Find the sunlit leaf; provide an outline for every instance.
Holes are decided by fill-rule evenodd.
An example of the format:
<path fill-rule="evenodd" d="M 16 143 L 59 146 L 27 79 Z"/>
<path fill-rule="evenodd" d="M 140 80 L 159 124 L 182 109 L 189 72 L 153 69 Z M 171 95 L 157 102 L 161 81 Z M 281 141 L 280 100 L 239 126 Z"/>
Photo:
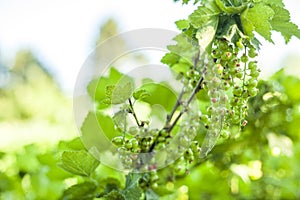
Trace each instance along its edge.
<path fill-rule="evenodd" d="M 82 150 L 78 151 L 67 151 L 63 152 L 61 159 L 61 163 L 58 164 L 58 166 L 67 171 L 74 174 L 82 176 L 90 176 L 93 171 L 94 173 L 94 171 L 100 163 L 100 162 L 87 152 L 85 150 Z"/>

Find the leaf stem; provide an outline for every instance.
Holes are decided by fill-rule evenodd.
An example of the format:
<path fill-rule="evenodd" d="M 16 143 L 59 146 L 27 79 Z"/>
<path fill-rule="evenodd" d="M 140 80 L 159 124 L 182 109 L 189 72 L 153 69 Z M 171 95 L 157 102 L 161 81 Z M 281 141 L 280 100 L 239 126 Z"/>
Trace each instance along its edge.
<path fill-rule="evenodd" d="M 130 112 L 133 116 L 135 120 L 138 127 L 142 127 L 142 124 L 139 123 L 138 119 L 134 110 L 133 104 L 130 97 L 129 99 L 128 97 L 128 100 L 131 112 Z"/>

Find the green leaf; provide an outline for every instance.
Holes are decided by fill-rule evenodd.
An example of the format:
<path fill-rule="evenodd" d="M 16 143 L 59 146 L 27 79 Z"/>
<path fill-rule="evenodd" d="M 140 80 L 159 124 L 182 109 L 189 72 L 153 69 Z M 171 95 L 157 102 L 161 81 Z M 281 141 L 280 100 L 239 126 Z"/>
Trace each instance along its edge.
<path fill-rule="evenodd" d="M 280 32 L 284 38 L 286 43 L 288 43 L 293 35 L 300 39 L 300 31 L 297 26 L 294 23 L 290 22 L 290 15 L 289 11 L 283 8 L 276 6 L 272 8 L 273 9 L 275 13 L 270 23 L 271 23 L 273 30 Z"/>
<path fill-rule="evenodd" d="M 218 16 L 221 12 L 221 11 L 217 5 L 216 4 L 214 0 L 210 0 L 205 3 L 205 4 L 200 6 L 189 16 L 189 20 L 192 25 L 196 28 L 200 28 L 206 25 L 209 21 L 213 20 L 213 21 L 217 20 Z"/>
<path fill-rule="evenodd" d="M 133 91 L 133 85 L 131 81 L 129 81 L 124 84 L 122 82 L 117 84 L 114 88 L 111 95 L 111 103 L 114 104 L 119 104 L 123 103 L 128 100 L 131 96 Z"/>
<path fill-rule="evenodd" d="M 264 2 L 266 4 L 271 6 L 271 7 L 275 6 L 280 7 L 284 7 L 284 5 L 282 1 L 283 0 L 262 0 L 262 2 Z"/>
<path fill-rule="evenodd" d="M 100 103 L 101 104 L 107 105 L 111 105 L 111 98 L 107 98 L 109 97 L 106 98 L 101 100 Z"/>
<path fill-rule="evenodd" d="M 185 60 L 191 64 L 193 64 L 196 57 L 198 55 L 199 49 L 197 42 L 194 40 L 193 40 L 183 33 L 178 35 L 173 39 L 178 43 L 175 45 L 169 45 L 167 48 L 173 53 L 178 55 L 182 58 L 187 59 Z"/>
<path fill-rule="evenodd" d="M 112 178 L 107 178 L 103 180 L 102 179 L 100 183 L 101 185 L 105 185 L 105 191 L 103 192 L 108 193 L 114 190 L 119 190 L 119 189 L 121 186 L 120 181 L 118 179 Z"/>
<path fill-rule="evenodd" d="M 78 151 L 64 151 L 61 158 L 61 163 L 58 164 L 58 166 L 67 171 L 74 174 L 82 176 L 90 176 L 90 175 L 97 167 L 100 163 L 100 162 L 87 152 L 85 150 L 82 150 Z"/>
<path fill-rule="evenodd" d="M 190 69 L 191 65 L 184 62 L 180 62 L 176 64 L 175 63 L 172 67 L 172 71 L 173 70 L 178 73 L 185 73 Z"/>
<path fill-rule="evenodd" d="M 178 62 L 180 58 L 181 57 L 177 54 L 170 52 L 171 53 L 166 53 L 161 60 L 161 62 L 170 66 L 171 68 L 174 64 L 178 63 Z"/>
<path fill-rule="evenodd" d="M 114 123 L 117 127 L 118 128 L 123 131 L 127 131 L 125 130 L 127 121 L 126 119 L 127 113 L 125 110 L 121 110 L 114 114 L 113 119 Z"/>
<path fill-rule="evenodd" d="M 241 15 L 241 19 L 242 25 L 246 35 L 250 36 L 251 38 L 254 36 L 253 31 L 255 31 L 265 38 L 267 40 L 271 42 L 273 42 L 271 38 L 271 33 L 272 27 L 270 23 L 271 20 L 275 13 L 271 7 L 265 4 L 261 3 L 257 4 L 255 4 L 254 7 L 246 9 Z"/>
<path fill-rule="evenodd" d="M 74 139 L 66 142 L 66 146 L 70 149 L 75 150 L 80 150 L 85 149 L 83 144 L 82 143 L 81 139 L 82 138 L 78 137 Z"/>
<path fill-rule="evenodd" d="M 139 100 L 141 100 L 150 96 L 151 95 L 147 90 L 143 89 L 140 89 L 136 90 L 133 94 L 134 99 Z"/>
<path fill-rule="evenodd" d="M 96 196 L 96 187 L 95 183 L 91 182 L 86 182 L 78 184 L 72 186 L 66 190 L 64 192 L 61 198 L 59 199 L 64 200 L 91 200 L 95 198 Z"/>
<path fill-rule="evenodd" d="M 103 76 L 95 79 L 91 81 L 87 87 L 87 90 L 89 95 L 92 99 L 96 101 L 100 101 L 106 97 L 105 93 L 107 92 L 105 90 L 107 85 L 113 85 L 117 83 L 122 77 L 123 75 L 114 68 L 111 68 L 109 72 L 109 75 L 106 77 Z"/>
<path fill-rule="evenodd" d="M 206 25 L 199 29 L 198 30 L 196 34 L 196 38 L 198 39 L 198 43 L 200 47 L 201 48 L 205 50 L 210 45 L 212 41 L 215 37 L 216 30 L 218 25 L 218 18 L 214 17 L 209 20 Z"/>
<path fill-rule="evenodd" d="M 240 13 L 244 10 L 246 9 L 247 5 L 247 3 L 243 3 L 240 1 L 239 0 L 239 5 L 226 4 L 228 2 L 224 2 L 224 0 L 215 0 L 216 3 L 221 10 L 226 13 L 231 14 L 236 14 Z"/>
<path fill-rule="evenodd" d="M 126 200 L 128 199 L 133 200 L 139 200 L 142 194 L 142 190 L 139 186 L 139 181 L 142 175 L 143 174 L 135 173 L 129 173 L 126 177 L 126 184 L 125 188 L 122 192 Z"/>
<path fill-rule="evenodd" d="M 184 30 L 189 28 L 190 26 L 189 21 L 187 20 L 179 20 L 175 22 L 176 25 L 179 30 Z"/>
<path fill-rule="evenodd" d="M 168 85 L 164 83 L 156 83 L 150 82 L 148 83 L 143 85 L 141 89 L 144 89 L 148 91 L 151 95 L 146 98 L 143 99 L 143 102 L 149 103 L 151 105 L 159 105 L 163 107 L 166 111 L 171 111 L 177 99 L 177 98 L 174 92 L 169 88 L 172 88 Z"/>
<path fill-rule="evenodd" d="M 115 125 L 113 121 L 111 116 L 108 116 L 98 112 L 97 113 L 89 112 L 83 123 L 81 127 L 81 131 L 82 135 L 81 138 L 84 144 L 88 149 L 92 147 L 96 147 L 99 152 L 101 152 L 107 150 L 111 145 L 111 139 L 116 136 L 120 134 L 120 132 L 115 129 Z"/>
<path fill-rule="evenodd" d="M 116 86 L 114 85 L 110 85 L 106 86 L 105 94 L 107 96 L 105 97 L 112 98 L 112 95 L 114 90 Z"/>

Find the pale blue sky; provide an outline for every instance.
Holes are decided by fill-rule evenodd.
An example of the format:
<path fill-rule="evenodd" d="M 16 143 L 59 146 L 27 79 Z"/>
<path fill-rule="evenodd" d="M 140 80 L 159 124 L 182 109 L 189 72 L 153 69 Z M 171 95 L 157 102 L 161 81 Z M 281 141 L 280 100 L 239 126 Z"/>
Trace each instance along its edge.
<path fill-rule="evenodd" d="M 163 28 L 172 30 L 176 30 L 174 21 L 184 18 L 196 8 L 192 6 L 183 6 L 179 3 L 175 3 L 171 0 L 78 0 L 0 0 L 0 54 L 2 58 L 8 62 L 13 56 L 16 51 L 21 48 L 31 48 L 55 75 L 62 87 L 71 95 L 77 75 L 81 66 L 85 59 L 92 50 L 92 46 L 99 28 L 101 24 L 110 17 L 114 17 L 120 24 L 120 29 L 122 32 L 140 28 Z M 300 54 L 299 48 L 300 44 L 299 40 L 293 38 L 289 45 L 285 46 L 282 39 L 275 35 L 274 40 L 278 43 L 278 47 L 268 43 L 262 48 L 260 62 L 263 66 L 267 66 L 263 70 L 263 74 L 267 74 L 280 66 L 280 60 L 286 55 L 290 53 Z M 300 27 L 300 16 L 299 12 L 300 4 L 299 0 L 286 0 L 286 6 L 290 10 L 293 21 Z"/>

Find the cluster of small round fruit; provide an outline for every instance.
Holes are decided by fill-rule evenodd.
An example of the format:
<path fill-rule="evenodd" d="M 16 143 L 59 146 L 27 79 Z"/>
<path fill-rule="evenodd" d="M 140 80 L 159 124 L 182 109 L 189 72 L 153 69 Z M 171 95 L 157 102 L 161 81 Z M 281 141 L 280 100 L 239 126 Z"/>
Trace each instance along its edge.
<path fill-rule="evenodd" d="M 260 71 L 257 67 L 257 62 L 255 58 L 257 55 L 255 46 L 246 38 L 242 38 L 234 44 L 225 39 L 215 39 L 212 48 L 212 52 L 211 54 L 213 62 L 207 66 L 207 71 L 205 75 L 205 87 L 207 88 L 209 96 L 211 100 L 211 107 L 208 108 L 208 115 L 210 115 L 209 121 L 210 126 L 215 125 L 215 122 L 223 121 L 224 123 L 221 128 L 224 136 L 228 135 L 227 128 L 233 125 L 244 126 L 248 123 L 245 119 L 247 115 L 247 103 L 249 98 L 255 96 L 259 90 L 256 87 L 258 83 L 257 79 Z M 203 119 L 206 124 L 208 119 Z M 219 119 L 224 116 L 223 120 Z M 220 128 L 220 124 L 216 127 Z"/>

